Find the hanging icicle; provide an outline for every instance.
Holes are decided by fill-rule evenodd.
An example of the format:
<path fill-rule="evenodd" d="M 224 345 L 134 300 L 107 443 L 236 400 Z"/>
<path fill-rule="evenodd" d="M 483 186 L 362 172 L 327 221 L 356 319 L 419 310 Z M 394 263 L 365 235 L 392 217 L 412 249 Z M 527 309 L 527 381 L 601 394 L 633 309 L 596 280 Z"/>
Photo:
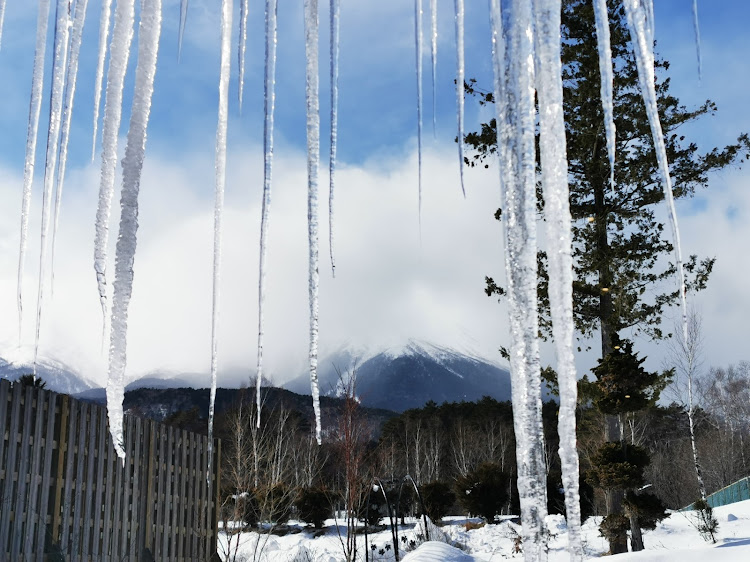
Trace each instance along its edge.
<path fill-rule="evenodd" d="M 605 131 L 610 168 L 610 184 L 614 191 L 615 185 L 614 180 L 616 149 L 616 132 L 614 120 L 613 89 L 614 76 L 613 71 L 610 38 L 610 33 L 606 0 L 594 0 L 594 11 L 601 82 L 600 94 L 603 108 Z"/>
<path fill-rule="evenodd" d="M 218 117 L 216 137 L 215 160 L 216 181 L 215 190 L 213 269 L 212 317 L 211 324 L 211 382 L 208 427 L 208 459 L 208 477 L 210 479 L 212 456 L 214 413 L 217 382 L 218 358 L 218 322 L 220 299 L 220 284 L 222 241 L 222 219 L 226 178 L 228 104 L 231 57 L 232 0 L 222 0 L 221 25 L 221 44 Z"/>
<path fill-rule="evenodd" d="M 260 429 L 261 417 L 261 388 L 263 373 L 263 352 L 266 269 L 268 225 L 270 213 L 273 159 L 274 122 L 275 100 L 275 77 L 277 34 L 277 0 L 266 0 L 265 17 L 266 32 L 264 94 L 264 177 L 261 220 L 259 263 L 258 322 L 257 368 L 256 391 L 256 426 Z"/>
<path fill-rule="evenodd" d="M 100 17 L 99 40 L 97 65 L 94 92 L 95 97 L 94 102 L 93 133 L 91 157 L 92 163 L 95 158 L 97 134 L 102 91 L 107 42 L 108 38 L 111 15 L 111 8 L 112 0 L 103 0 L 102 3 Z"/>
<path fill-rule="evenodd" d="M 94 266 L 103 318 L 103 337 L 106 337 L 107 297 L 107 285 L 106 276 L 109 223 L 117 162 L 117 142 L 121 119 L 124 82 L 133 35 L 135 0 L 121 0 L 116 3 L 115 19 L 110 50 L 110 60 L 108 72 L 104 116 L 102 131 L 102 143 L 103 147 L 101 167 L 101 175 L 96 222 L 96 228 L 94 246 Z"/>
<path fill-rule="evenodd" d="M 310 332 L 309 358 L 311 389 L 316 426 L 316 437 L 318 444 L 321 444 L 321 418 L 317 370 L 318 352 L 318 297 L 319 285 L 318 210 L 318 180 L 320 156 L 319 75 L 318 55 L 319 25 L 317 0 L 304 0 L 306 70 L 307 157 L 308 189 L 309 286 Z"/>
<path fill-rule="evenodd" d="M 183 42 L 184 33 L 186 25 L 187 14 L 188 10 L 188 0 L 180 0 L 180 13 L 178 35 L 178 62 L 180 61 Z"/>
<path fill-rule="evenodd" d="M 430 0 L 431 30 L 430 36 L 431 42 L 431 53 L 432 103 L 432 114 L 433 136 L 436 136 L 436 97 L 437 51 L 438 26 L 437 9 L 437 0 Z"/>
<path fill-rule="evenodd" d="M 561 0 L 535 0 L 534 4 L 536 79 L 539 110 L 539 146 L 547 230 L 549 274 L 549 297 L 553 336 L 556 351 L 560 401 L 558 421 L 559 451 L 564 489 L 568 535 L 568 548 L 572 561 L 583 561 L 579 483 L 579 462 L 576 444 L 577 381 L 573 348 L 573 272 L 571 219 L 567 176 L 568 166 L 566 153 L 561 54 Z"/>
<path fill-rule="evenodd" d="M 463 195 L 466 197 L 464 178 L 464 123 L 465 83 L 465 65 L 464 42 L 464 23 L 465 15 L 464 0 L 455 0 L 456 55 L 457 53 L 456 82 L 457 110 L 458 138 L 458 149 L 460 181 Z"/>
<path fill-rule="evenodd" d="M 39 117 L 41 108 L 43 84 L 44 64 L 46 49 L 47 30 L 49 15 L 49 0 L 39 0 L 33 73 L 32 78 L 31 97 L 27 132 L 22 199 L 19 259 L 17 278 L 17 302 L 19 318 L 19 342 L 20 344 L 23 318 L 22 287 L 26 252 L 31 194 L 34 172 Z"/>
<path fill-rule="evenodd" d="M 238 50 L 238 57 L 239 79 L 238 89 L 239 107 L 240 111 L 242 110 L 245 72 L 245 59 L 247 36 L 247 22 L 249 10 L 249 0 L 241 0 L 240 5 L 240 20 Z"/>
<path fill-rule="evenodd" d="M 418 215 L 420 234 L 421 239 L 421 220 L 422 198 L 422 117 L 423 100 L 422 77 L 422 65 L 423 53 L 422 48 L 423 40 L 422 17 L 422 0 L 415 0 L 415 43 L 416 65 L 417 95 L 417 115 L 418 137 Z"/>
<path fill-rule="evenodd" d="M 679 229 L 663 132 L 659 118 L 655 85 L 653 43 L 653 7 L 649 0 L 623 0 L 638 70 L 639 81 L 651 129 L 657 159 L 670 219 L 681 304 L 683 334 L 687 342 L 687 309 L 686 288 Z"/>
<path fill-rule="evenodd" d="M 2 34 L 4 21 L 5 11 L 5 0 L 0 0 L 0 49 L 2 45 Z"/>
<path fill-rule="evenodd" d="M 69 138 L 72 118 L 73 105 L 75 96 L 80 50 L 87 8 L 88 0 L 78 0 L 75 5 L 74 17 L 71 35 L 70 55 L 65 82 L 65 102 L 63 108 L 59 162 L 56 181 L 56 189 L 52 230 L 51 265 L 52 290 L 54 290 L 56 234 L 58 229 L 67 160 Z"/>
<path fill-rule="evenodd" d="M 138 198 L 145 152 L 147 130 L 153 93 L 162 17 L 162 0 L 142 0 L 138 45 L 138 58 L 135 73 L 135 87 L 125 153 L 122 163 L 121 215 L 116 250 L 115 273 L 110 340 L 108 380 L 106 391 L 110 430 L 116 452 L 121 459 L 125 458 L 122 405 L 124 396 L 124 377 L 126 365 L 128 309 L 132 293 L 138 224 Z"/>
<path fill-rule="evenodd" d="M 338 84 L 339 66 L 338 62 L 339 56 L 340 8 L 339 0 L 330 0 L 330 101 L 331 105 L 330 112 L 330 142 L 329 165 L 329 250 L 333 277 L 335 277 L 334 228 L 334 191 L 337 150 L 338 126 Z"/>
<path fill-rule="evenodd" d="M 693 14 L 693 22 L 696 46 L 696 50 L 697 62 L 699 81 L 703 80 L 702 79 L 702 65 L 701 44 L 699 23 L 698 10 L 698 5 L 697 0 L 693 0 L 692 12 Z M 1 20 L 0 23 L 1 26 Z"/>
<path fill-rule="evenodd" d="M 70 20 L 70 0 L 57 0 L 56 9 L 56 19 L 54 35 L 53 70 L 50 98 L 49 117 L 43 190 L 38 281 L 34 359 L 34 372 L 36 372 L 40 335 L 43 298 L 47 259 L 47 242 L 53 194 L 55 168 L 57 164 L 61 117 L 65 85 L 65 73 L 67 65 L 67 55 Z"/>
<path fill-rule="evenodd" d="M 547 560 L 547 535 L 544 521 L 546 514 L 546 476 L 541 411 L 541 384 L 538 341 L 536 216 L 534 75 L 531 4 L 523 0 L 508 1 L 507 53 L 499 0 L 490 0 L 497 123 L 506 268 L 508 284 L 511 342 L 510 360 L 519 492 L 524 556 L 527 561 L 543 562 Z"/>

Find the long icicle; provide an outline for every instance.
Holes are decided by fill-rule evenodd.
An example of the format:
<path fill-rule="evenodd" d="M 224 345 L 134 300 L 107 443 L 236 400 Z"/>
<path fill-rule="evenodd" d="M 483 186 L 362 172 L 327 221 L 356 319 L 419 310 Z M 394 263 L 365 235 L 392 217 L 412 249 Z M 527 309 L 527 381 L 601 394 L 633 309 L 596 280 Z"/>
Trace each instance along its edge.
<path fill-rule="evenodd" d="M 573 348 L 573 272 L 571 218 L 567 177 L 568 166 L 565 142 L 561 53 L 561 0 L 534 0 L 537 93 L 539 106 L 539 131 L 540 156 L 545 205 L 545 214 L 549 247 L 549 296 L 553 335 L 556 352 L 560 399 L 558 430 L 560 438 L 559 451 L 564 489 L 568 535 L 568 549 L 572 561 L 583 561 L 579 483 L 579 461 L 576 444 L 577 381 Z"/>
<path fill-rule="evenodd" d="M 240 0 L 240 18 L 239 29 L 238 52 L 238 58 L 239 76 L 238 89 L 239 109 L 242 110 L 245 73 L 245 60 L 247 37 L 247 24 L 249 9 L 249 0 Z"/>
<path fill-rule="evenodd" d="M 102 3 L 100 17 L 99 40 L 97 65 L 96 72 L 94 92 L 93 138 L 92 142 L 91 161 L 93 162 L 95 158 L 99 116 L 103 84 L 104 68 L 111 15 L 111 8 L 112 0 L 103 0 Z"/>
<path fill-rule="evenodd" d="M 456 55 L 457 55 L 456 78 L 457 114 L 458 136 L 458 147 L 460 182 L 463 195 L 466 197 L 464 178 L 464 131 L 465 77 L 464 31 L 465 11 L 464 4 L 464 0 L 455 0 Z"/>
<path fill-rule="evenodd" d="M 421 240 L 421 221 L 422 199 L 422 120 L 423 96 L 422 79 L 423 39 L 422 16 L 422 0 L 415 0 L 415 44 L 416 66 L 417 96 L 417 115 L 418 137 L 418 215 L 420 235 Z"/>
<path fill-rule="evenodd" d="M 610 165 L 610 183 L 613 190 L 615 186 L 614 180 L 616 149 L 616 132 L 614 120 L 613 89 L 613 72 L 609 24 L 606 0 L 594 0 L 594 11 L 601 82 L 600 92 L 602 103 L 608 156 Z"/>
<path fill-rule="evenodd" d="M 106 274 L 109 233 L 109 223 L 117 162 L 117 141 L 121 120 L 124 83 L 133 36 L 135 0 L 119 0 L 116 5 L 114 25 L 110 49 L 110 62 L 108 71 L 104 117 L 102 129 L 102 151 L 101 174 L 96 221 L 96 228 L 94 246 L 94 265 L 103 321 L 103 338 L 105 336 L 107 313 L 107 287 Z"/>
<path fill-rule="evenodd" d="M 497 127 L 501 183 L 501 204 L 504 212 L 503 223 L 506 268 L 509 290 L 511 345 L 510 358 L 520 505 L 524 556 L 527 561 L 545 562 L 547 558 L 545 522 L 546 510 L 546 481 L 541 411 L 541 384 L 538 346 L 536 212 L 534 121 L 534 79 L 531 4 L 523 0 L 511 0 L 508 13 L 509 23 L 507 54 L 503 33 L 503 24 L 499 0 L 490 0 Z"/>
<path fill-rule="evenodd" d="M 430 34 L 431 44 L 431 67 L 432 89 L 432 114 L 433 136 L 436 136 L 436 95 L 437 57 L 438 20 L 437 15 L 437 0 L 430 0 L 431 30 Z"/>
<path fill-rule="evenodd" d="M 17 287 L 17 300 L 19 320 L 19 343 L 20 345 L 23 319 L 22 288 L 27 241 L 29 217 L 34 170 L 39 118 L 41 107 L 48 21 L 49 17 L 49 0 L 39 0 L 33 73 L 32 78 L 31 97 L 27 130 L 22 199 L 20 242 Z"/>
<path fill-rule="evenodd" d="M 47 262 L 47 240 L 51 211 L 51 204 L 53 196 L 54 176 L 57 160 L 60 132 L 60 124 L 64 95 L 70 16 L 70 6 L 71 0 L 57 0 L 56 7 L 56 19 L 54 37 L 53 72 L 51 86 L 48 130 L 43 188 L 39 267 L 34 355 L 34 372 L 36 372 L 39 346 L 45 274 Z"/>
<path fill-rule="evenodd" d="M 659 117 L 655 85 L 653 43 L 653 10 L 648 0 L 623 0 L 626 13 L 637 64 L 639 80 L 651 130 L 665 197 L 667 203 L 672 231 L 674 251 L 682 311 L 682 324 L 685 341 L 688 337 L 687 304 L 685 279 L 678 221 L 674 200 L 664 137 Z"/>
<path fill-rule="evenodd" d="M 340 5 L 339 0 L 330 0 L 330 106 L 330 142 L 329 165 L 329 250 L 333 277 L 335 277 L 334 228 L 334 191 L 337 150 L 338 124 L 338 98 L 339 58 Z"/>
<path fill-rule="evenodd" d="M 256 426 L 260 429 L 261 417 L 261 387 L 263 372 L 263 352 L 266 270 L 268 224 L 270 213 L 273 159 L 275 95 L 275 76 L 277 37 L 277 0 L 266 0 L 265 14 L 266 36 L 265 60 L 264 97 L 264 177 L 261 222 L 259 268 L 258 317 L 257 373 L 256 386 Z"/>
<path fill-rule="evenodd" d="M 2 41 L 2 35 L 3 27 L 5 12 L 5 4 L 6 4 L 5 0 L 0 0 L 0 47 L 1 49 Z"/>
<path fill-rule="evenodd" d="M 304 0 L 306 69 L 306 95 L 308 202 L 309 279 L 310 331 L 309 357 L 311 389 L 316 426 L 316 437 L 318 444 L 321 444 L 321 418 L 317 369 L 318 353 L 318 292 L 319 286 L 318 209 L 318 180 L 320 157 L 319 75 L 318 56 L 319 27 L 318 10 L 318 0 Z"/>
<path fill-rule="evenodd" d="M 121 213 L 116 251 L 115 272 L 110 341 L 107 393 L 107 404 L 110 430 L 116 452 L 121 459 L 125 458 L 122 405 L 124 396 L 124 377 L 126 365 L 128 309 L 132 293 L 138 224 L 138 201 L 155 76 L 162 17 L 162 0 L 144 0 L 142 4 L 138 44 L 138 58 L 135 73 L 135 86 L 126 147 L 122 165 Z"/>
<path fill-rule="evenodd" d="M 696 50 L 697 62 L 699 81 L 703 80 L 702 79 L 702 64 L 701 43 L 699 22 L 698 9 L 698 4 L 697 0 L 693 0 L 692 10 L 693 16 L 693 22 L 696 46 Z M 1 20 L 0 23 L 1 26 Z"/>
<path fill-rule="evenodd" d="M 215 191 L 213 269 L 212 313 L 211 328 L 211 382 L 208 427 L 209 447 L 208 478 L 210 479 L 212 456 L 214 413 L 217 382 L 218 358 L 218 325 L 220 298 L 220 282 L 222 247 L 222 219 L 226 178 L 228 107 L 231 54 L 232 0 L 222 0 L 221 21 L 221 44 L 218 115 L 215 154 L 215 170 L 216 174 Z"/>
<path fill-rule="evenodd" d="M 188 0 L 180 0 L 180 13 L 178 35 L 178 61 L 180 61 L 184 35 L 186 24 L 188 8 Z"/>
<path fill-rule="evenodd" d="M 52 227 L 51 270 L 52 289 L 54 293 L 55 259 L 56 237 L 58 229 L 67 160 L 68 146 L 76 87 L 80 50 L 87 8 L 88 0 L 77 0 L 75 8 L 71 37 L 70 55 L 65 82 L 65 102 L 63 107 L 61 136 L 58 171 L 57 172 L 55 201 L 54 208 L 54 218 Z"/>

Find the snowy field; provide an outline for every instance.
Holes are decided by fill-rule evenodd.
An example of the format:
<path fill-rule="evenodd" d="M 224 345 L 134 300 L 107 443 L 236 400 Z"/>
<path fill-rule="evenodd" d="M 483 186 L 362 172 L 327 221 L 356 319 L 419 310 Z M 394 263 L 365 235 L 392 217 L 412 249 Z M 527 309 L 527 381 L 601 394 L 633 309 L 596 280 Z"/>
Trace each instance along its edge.
<path fill-rule="evenodd" d="M 680 562 L 747 562 L 750 558 L 750 500 L 715 509 L 714 513 L 719 522 L 718 544 L 711 545 L 702 540 L 695 526 L 695 519 L 688 513 L 674 513 L 654 530 L 644 533 L 645 551 L 619 555 L 609 559 L 619 562 L 663 562 L 676 560 Z M 514 546 L 521 527 L 509 521 L 467 530 L 466 523 L 479 523 L 479 519 L 451 517 L 439 528 L 430 527 L 430 538 L 440 540 L 421 544 L 415 549 L 409 545 L 420 543 L 423 532 L 421 525 L 410 524 L 400 527 L 399 534 L 401 560 L 405 562 L 453 562 L 496 561 L 523 557 Z M 282 536 L 272 536 L 247 533 L 241 534 L 238 549 L 236 537 L 232 540 L 232 556 L 226 556 L 227 536 L 221 535 L 219 551 L 224 560 L 264 562 L 341 562 L 345 560 L 342 548 L 333 520 L 329 520 L 324 530 L 316 538 L 311 531 L 303 530 Z M 555 515 L 548 518 L 550 533 L 550 562 L 560 562 L 570 560 L 566 551 L 567 539 L 565 522 L 562 516 Z M 590 518 L 584 526 L 583 535 L 587 558 L 598 558 L 608 551 L 606 542 L 598 533 L 599 518 Z M 392 534 L 389 530 L 370 535 L 368 542 L 375 545 L 375 549 L 369 548 L 370 561 L 381 562 L 394 561 Z M 363 559 L 364 536 L 360 536 L 360 551 Z M 292 522 L 289 527 L 298 531 L 303 527 Z"/>

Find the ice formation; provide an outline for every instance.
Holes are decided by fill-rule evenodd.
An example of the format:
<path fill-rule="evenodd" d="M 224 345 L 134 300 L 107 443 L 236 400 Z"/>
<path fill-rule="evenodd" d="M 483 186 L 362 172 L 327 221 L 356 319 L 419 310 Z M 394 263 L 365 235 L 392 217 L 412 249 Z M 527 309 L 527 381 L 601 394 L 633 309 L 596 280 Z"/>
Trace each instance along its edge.
<path fill-rule="evenodd" d="M 53 223 L 52 228 L 51 267 L 51 276 L 54 284 L 54 262 L 56 242 L 56 236 L 58 228 L 67 159 L 69 138 L 72 118 L 73 105 L 75 96 L 80 50 L 87 8 L 88 0 L 78 0 L 75 5 L 71 35 L 70 54 L 65 81 L 65 97 L 61 125 L 61 136 L 58 169 L 57 173 Z"/>
<path fill-rule="evenodd" d="M 44 284 L 47 261 L 47 239 L 49 231 L 55 172 L 57 161 L 61 117 L 65 85 L 65 73 L 67 65 L 67 54 L 69 31 L 70 0 L 57 0 L 56 9 L 56 19 L 54 37 L 53 72 L 50 98 L 49 117 L 43 189 L 37 300 L 35 340 L 34 353 L 34 364 L 36 368 L 38 354 L 44 289 Z"/>
<path fill-rule="evenodd" d="M 568 530 L 568 547 L 572 560 L 583 560 L 579 482 L 579 462 L 576 444 L 577 381 L 573 348 L 574 327 L 572 302 L 573 270 L 571 224 L 567 176 L 568 166 L 566 153 L 561 54 L 561 0 L 536 0 L 534 4 L 536 79 L 539 114 L 539 145 L 547 231 L 549 271 L 549 296 L 553 336 L 556 351 L 560 401 L 558 418 L 559 446 Z"/>
<path fill-rule="evenodd" d="M 456 52 L 457 56 L 456 85 L 457 107 L 458 141 L 457 143 L 458 147 L 460 182 L 464 198 L 466 194 L 464 182 L 464 159 L 463 144 L 464 132 L 465 72 L 464 35 L 464 21 L 465 17 L 464 0 L 455 0 Z"/>
<path fill-rule="evenodd" d="M 665 143 L 658 112 L 654 73 L 653 34 L 653 6 L 650 0 L 623 0 L 635 55 L 638 70 L 639 82 L 645 104 L 653 139 L 666 202 L 669 213 L 673 242 L 681 305 L 683 334 L 686 342 L 688 337 L 687 328 L 687 309 L 686 288 L 681 247 L 679 228 L 673 194 Z"/>
<path fill-rule="evenodd" d="M 117 141 L 121 118 L 124 83 L 133 35 L 135 0 L 121 0 L 116 3 L 115 19 L 110 50 L 110 60 L 108 72 L 104 116 L 102 131 L 102 146 L 101 177 L 96 218 L 96 227 L 94 245 L 94 265 L 103 317 L 103 336 L 105 336 L 107 312 L 107 285 L 106 276 L 109 223 L 117 162 Z"/>
<path fill-rule="evenodd" d="M 415 43 L 416 65 L 417 99 L 418 153 L 418 207 L 420 230 L 421 237 L 421 220 L 422 198 L 422 121 L 423 96 L 422 79 L 422 65 L 423 53 L 422 48 L 423 40 L 422 17 L 422 0 L 415 0 Z"/>
<path fill-rule="evenodd" d="M 507 7 L 508 27 L 504 29 L 499 0 L 490 0 L 495 100 L 498 136 L 497 142 L 500 161 L 501 195 L 506 271 L 508 286 L 511 343 L 510 350 L 511 376 L 519 492 L 524 556 L 527 561 L 547 561 L 545 519 L 547 509 L 541 407 L 541 386 L 538 336 L 535 159 L 534 59 L 531 3 L 520 0 L 510 2 Z"/>
<path fill-rule="evenodd" d="M 209 466 L 209 475 L 212 456 L 214 412 L 217 383 L 218 353 L 218 324 L 220 297 L 220 282 L 222 247 L 222 219 L 226 178 L 228 110 L 230 71 L 232 15 L 232 0 L 222 0 L 221 9 L 221 42 L 218 114 L 215 153 L 215 170 L 216 174 L 215 193 L 214 222 L 213 279 L 211 333 L 211 382 L 208 420 Z"/>
<path fill-rule="evenodd" d="M 184 33 L 186 25 L 188 6 L 188 0 L 180 0 L 180 13 L 178 35 L 178 61 L 181 57 L 182 47 L 183 43 Z"/>
<path fill-rule="evenodd" d="M 124 396 L 124 378 L 126 363 L 128 308 L 131 299 L 138 226 L 138 198 L 145 151 L 147 130 L 153 93 L 162 17 L 162 0 L 143 0 L 141 10 L 137 62 L 135 73 L 135 87 L 125 152 L 122 164 L 121 216 L 116 251 L 115 272 L 110 340 L 108 381 L 106 391 L 111 433 L 118 456 L 124 460 L 122 403 Z"/>
<path fill-rule="evenodd" d="M 277 0 L 266 0 L 265 13 L 265 42 L 264 113 L 264 178 L 261 216 L 259 264 L 257 371 L 256 388 L 256 399 L 257 427 L 260 427 L 262 370 L 264 326 L 265 292 L 268 225 L 271 199 L 271 184 L 272 176 L 275 98 L 275 75 L 277 36 Z"/>
<path fill-rule="evenodd" d="M 318 200 L 318 182 L 320 155 L 319 77 L 318 57 L 319 24 L 317 0 L 304 0 L 306 72 L 307 153 L 308 199 L 309 289 L 310 326 L 309 341 L 309 360 L 311 387 L 316 426 L 316 437 L 318 444 L 321 444 L 321 417 L 317 371 L 318 353 L 318 297 L 319 287 Z"/>
<path fill-rule="evenodd" d="M 438 28 L 437 5 L 437 0 L 430 0 L 431 29 L 430 33 L 431 57 L 432 98 L 432 116 L 433 136 L 436 135 L 436 94 L 437 90 L 436 86 L 437 64 L 437 50 Z"/>
<path fill-rule="evenodd" d="M 330 122 L 329 182 L 329 250 L 333 277 L 335 277 L 334 228 L 334 196 L 338 130 L 338 91 L 340 8 L 339 0 L 330 0 Z"/>
<path fill-rule="evenodd" d="M 238 90 L 239 108 L 242 109 L 245 72 L 245 59 L 247 36 L 247 24 L 249 9 L 249 0 L 240 0 L 240 18 L 239 29 L 238 52 L 238 67 L 239 77 Z"/>
<path fill-rule="evenodd" d="M 0 47 L 1 49 L 2 41 L 2 33 L 4 21 L 5 9 L 5 0 L 0 0 Z"/>
<path fill-rule="evenodd" d="M 111 8 L 112 0 L 103 0 L 100 15 L 99 42 L 96 74 L 94 92 L 95 97 L 94 101 L 93 130 L 91 160 L 94 161 L 96 150 L 96 145 L 98 128 L 99 114 L 101 103 L 101 97 L 103 84 L 104 68 L 111 15 Z"/>
<path fill-rule="evenodd" d="M 693 11 L 693 22 L 696 46 L 697 66 L 698 70 L 699 80 L 703 79 L 702 78 L 702 63 L 701 46 L 700 33 L 698 11 L 698 7 L 697 0 L 693 0 L 692 13 Z M 2 23 L 0 18 L 0 27 Z"/>
<path fill-rule="evenodd" d="M 600 94 L 602 102 L 608 156 L 610 164 L 610 183 L 613 190 L 615 186 L 614 181 L 616 146 L 613 99 L 613 70 L 607 7 L 606 0 L 593 0 L 596 31 L 601 81 L 601 89 Z"/>
<path fill-rule="evenodd" d="M 23 317 L 22 288 L 31 198 L 34 170 L 39 118 L 41 108 L 47 29 L 49 14 L 49 0 L 39 0 L 37 26 L 35 44 L 34 64 L 32 80 L 30 107 L 27 131 L 22 199 L 19 259 L 17 278 L 17 302 L 19 317 L 19 342 L 21 337 Z"/>

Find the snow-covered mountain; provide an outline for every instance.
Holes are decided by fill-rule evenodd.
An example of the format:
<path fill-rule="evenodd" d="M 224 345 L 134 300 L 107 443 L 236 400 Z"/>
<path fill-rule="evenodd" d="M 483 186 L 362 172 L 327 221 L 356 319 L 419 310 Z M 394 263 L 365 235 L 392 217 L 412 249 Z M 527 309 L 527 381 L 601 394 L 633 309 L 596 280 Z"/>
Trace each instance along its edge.
<path fill-rule="evenodd" d="M 431 400 L 439 404 L 448 401 L 474 401 L 486 396 L 501 400 L 510 400 L 511 394 L 509 371 L 486 359 L 463 352 L 410 339 L 407 345 L 374 351 L 346 347 L 324 358 L 319 361 L 319 384 L 322 394 L 332 396 L 340 395 L 352 372 L 356 372 L 356 394 L 363 405 L 400 411 L 421 406 Z M 298 393 L 310 394 L 309 376 L 305 373 L 285 384 L 284 387 Z"/>
<path fill-rule="evenodd" d="M 87 391 L 97 386 L 94 382 L 77 373 L 73 369 L 59 361 L 47 358 L 37 361 L 36 375 L 46 382 L 46 388 L 62 394 L 76 394 Z M 22 361 L 10 361 L 0 357 L 0 378 L 15 380 L 25 374 L 33 373 L 33 364 Z"/>

